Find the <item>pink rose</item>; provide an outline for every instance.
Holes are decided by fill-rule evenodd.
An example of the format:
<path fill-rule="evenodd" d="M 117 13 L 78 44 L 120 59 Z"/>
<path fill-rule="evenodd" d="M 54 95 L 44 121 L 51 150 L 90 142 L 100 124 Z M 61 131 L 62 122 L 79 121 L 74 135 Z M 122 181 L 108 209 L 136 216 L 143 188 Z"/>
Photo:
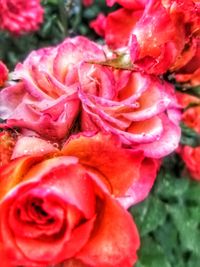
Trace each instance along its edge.
<path fill-rule="evenodd" d="M 30 146 L 30 142 L 26 142 L 27 155 L 23 156 L 25 146 L 18 145 L 15 151 L 16 158 L 6 165 L 1 167 L 0 174 L 0 252 L 12 266 L 27 266 L 42 267 L 57 264 L 66 261 L 66 266 L 70 266 L 70 262 L 77 262 L 77 266 L 110 267 L 133 266 L 137 258 L 136 253 L 139 246 L 139 236 L 135 225 L 130 215 L 119 203 L 116 198 L 122 197 L 135 182 L 139 184 L 141 164 L 144 160 L 142 153 L 121 148 L 120 142 L 115 137 L 99 134 L 94 136 L 73 136 L 60 151 L 52 147 L 46 154 L 40 155 L 41 141 L 33 136 L 35 147 Z"/>
<path fill-rule="evenodd" d="M 30 1 L 22 0 L 1 0 L 0 3 L 0 28 L 4 30 L 7 30 L 12 33 L 18 35 L 33 31 L 36 31 L 39 27 L 43 20 L 43 15 L 44 11 L 41 5 L 40 4 L 40 0 L 28 0 Z"/>
<path fill-rule="evenodd" d="M 166 156 L 177 148 L 180 138 L 180 131 L 179 124 L 180 116 L 179 107 L 177 104 L 173 87 L 169 84 L 161 81 L 157 78 L 137 72 L 113 70 L 109 68 L 85 63 L 81 65 L 79 72 L 79 78 L 81 85 L 79 92 L 79 97 L 82 103 L 81 126 L 83 131 L 101 131 L 111 133 L 119 136 L 124 146 L 137 150 L 143 150 L 146 157 L 159 158 Z"/>
<path fill-rule="evenodd" d="M 18 79 L 23 81 L 4 89 L 0 93 L 1 100 L 0 117 L 7 120 L 7 127 L 19 127 L 28 129 L 36 132 L 45 138 L 57 140 L 65 138 L 71 129 L 72 125 L 78 114 L 80 106 L 80 101 L 77 94 L 79 84 L 77 68 L 80 63 L 85 60 L 90 60 L 105 59 L 104 53 L 100 47 L 86 38 L 82 37 L 77 37 L 73 39 L 67 39 L 62 43 L 55 47 L 43 48 L 39 50 L 31 52 L 23 64 L 18 64 L 13 75 Z"/>

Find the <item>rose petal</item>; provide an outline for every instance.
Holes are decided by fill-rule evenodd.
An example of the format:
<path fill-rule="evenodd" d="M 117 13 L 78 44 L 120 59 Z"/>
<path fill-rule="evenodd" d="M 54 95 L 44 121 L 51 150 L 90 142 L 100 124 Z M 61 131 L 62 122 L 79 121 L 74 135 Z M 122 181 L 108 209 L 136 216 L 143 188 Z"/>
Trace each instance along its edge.
<path fill-rule="evenodd" d="M 12 156 L 12 159 L 22 156 L 27 155 L 44 155 L 49 153 L 53 153 L 58 151 L 58 149 L 54 147 L 51 143 L 39 138 L 35 137 L 24 137 L 22 136 L 17 142 L 15 145 Z"/>
<path fill-rule="evenodd" d="M 40 156 L 29 157 L 31 156 L 25 156 L 16 159 L 12 161 L 7 165 L 1 167 L 0 170 L 0 200 L 10 191 L 18 184 L 23 180 L 25 174 L 29 168 L 34 165 L 41 161 L 44 158 Z"/>
<path fill-rule="evenodd" d="M 73 155 L 78 157 L 81 163 L 96 169 L 103 174 L 106 180 L 111 186 L 112 193 L 117 196 L 123 195 L 127 190 L 134 180 L 138 178 L 140 165 L 141 161 L 143 157 L 142 153 L 138 152 L 138 154 L 131 153 L 130 150 L 124 149 L 121 147 L 121 143 L 117 137 L 110 135 L 104 135 L 101 133 L 96 134 L 98 135 L 88 136 L 83 133 L 68 140 L 68 141 L 64 146 L 62 152 L 66 155 Z M 99 154 L 101 150 L 101 154 Z"/>
<path fill-rule="evenodd" d="M 4 120 L 8 118 L 12 114 L 14 110 L 21 101 L 22 103 L 22 100 L 25 94 L 24 86 L 23 83 L 18 83 L 16 84 L 8 87 L 2 90 L 1 89 L 0 96 L 0 117 Z"/>
<path fill-rule="evenodd" d="M 81 260 L 85 263 L 92 266 L 105 267 L 103 266 L 110 267 L 132 266 L 135 262 L 137 260 L 136 251 L 139 247 L 140 242 L 138 233 L 135 225 L 132 218 L 129 213 L 125 210 L 116 202 L 108 196 L 105 196 L 105 205 L 103 209 L 100 213 L 97 219 L 96 223 L 98 226 L 91 236 L 89 241 L 77 255 L 76 257 Z"/>
<path fill-rule="evenodd" d="M 148 195 L 154 183 L 156 178 L 157 172 L 160 166 L 160 162 L 157 160 L 152 159 L 148 158 L 145 158 L 142 163 L 141 168 L 141 178 L 136 181 L 133 182 L 133 184 L 128 190 L 124 197 L 117 198 L 122 206 L 126 209 L 127 209 L 131 206 L 136 204 L 144 200 Z"/>
<path fill-rule="evenodd" d="M 131 31 L 140 17 L 141 17 L 142 13 L 141 11 L 132 11 L 125 9 L 122 8 L 109 14 L 107 18 L 106 30 L 105 39 L 107 44 L 113 49 L 119 48 L 127 45 Z"/>
<path fill-rule="evenodd" d="M 158 158 L 164 157 L 174 151 L 178 146 L 181 135 L 181 131 L 176 119 L 176 124 L 170 120 L 167 116 L 163 114 L 161 117 L 163 125 L 163 133 L 159 139 L 158 140 L 148 144 L 138 144 L 137 149 L 144 151 L 144 153 L 147 157 Z M 178 111 L 174 110 L 171 112 L 175 113 Z"/>

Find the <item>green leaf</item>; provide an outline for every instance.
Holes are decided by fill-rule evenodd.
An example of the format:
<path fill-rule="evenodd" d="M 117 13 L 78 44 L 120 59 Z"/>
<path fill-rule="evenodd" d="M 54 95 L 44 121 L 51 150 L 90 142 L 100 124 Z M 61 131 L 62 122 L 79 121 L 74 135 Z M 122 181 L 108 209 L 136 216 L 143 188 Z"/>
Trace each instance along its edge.
<path fill-rule="evenodd" d="M 182 205 L 172 205 L 170 206 L 168 205 L 167 209 L 169 212 L 175 225 L 180 237 L 181 247 L 183 251 L 190 251 L 198 255 L 200 254 L 200 230 L 198 229 L 200 220 L 200 206 L 196 207 L 186 207 Z"/>
<path fill-rule="evenodd" d="M 177 248 L 178 244 L 178 232 L 173 223 L 168 219 L 165 224 L 164 224 L 160 227 L 157 230 L 154 234 L 156 241 L 161 245 L 166 256 L 170 261 L 171 262 L 175 262 L 176 260 L 174 256 L 174 250 Z"/>
<path fill-rule="evenodd" d="M 187 202 L 187 204 L 194 203 L 198 203 L 196 204 L 200 205 L 200 183 L 196 181 L 192 181 L 191 179 L 190 184 L 190 186 L 189 186 L 187 191 L 185 193 L 185 199 Z M 187 209 L 187 206 L 186 207 Z"/>
<path fill-rule="evenodd" d="M 166 216 L 166 212 L 164 204 L 157 198 L 150 196 L 147 200 L 140 204 L 136 206 L 131 208 L 131 213 L 132 213 L 137 225 L 138 225 L 139 231 L 141 236 L 143 236 L 150 232 L 155 230 L 156 228 L 164 223 Z"/>
<path fill-rule="evenodd" d="M 159 175 L 157 179 L 157 183 L 155 189 L 156 193 L 163 199 L 168 200 L 171 202 L 174 200 L 175 201 L 180 197 L 184 195 L 187 191 L 189 187 L 189 179 L 183 178 L 178 178 L 173 174 L 169 173 L 165 173 L 163 170 Z"/>
<path fill-rule="evenodd" d="M 199 134 L 195 131 L 192 129 L 188 127 L 183 123 L 181 123 L 182 136 L 181 139 L 180 143 L 184 145 L 188 145 L 192 147 L 195 147 L 200 146 L 200 134 Z"/>
<path fill-rule="evenodd" d="M 186 267 L 195 267 L 199 266 L 200 260 L 200 256 L 196 256 L 192 255 L 193 256 L 189 259 L 188 266 Z"/>
<path fill-rule="evenodd" d="M 143 237 L 141 244 L 141 248 L 138 254 L 139 256 L 139 261 L 136 265 L 136 267 L 172 267 L 165 256 L 163 251 L 160 245 L 150 237 L 145 237 L 144 239 Z"/>
<path fill-rule="evenodd" d="M 171 82 L 175 83 L 175 86 L 177 90 L 187 94 L 192 95 L 198 97 L 200 97 L 200 85 L 193 87 L 189 84 L 185 83 L 178 83 L 172 78 Z"/>

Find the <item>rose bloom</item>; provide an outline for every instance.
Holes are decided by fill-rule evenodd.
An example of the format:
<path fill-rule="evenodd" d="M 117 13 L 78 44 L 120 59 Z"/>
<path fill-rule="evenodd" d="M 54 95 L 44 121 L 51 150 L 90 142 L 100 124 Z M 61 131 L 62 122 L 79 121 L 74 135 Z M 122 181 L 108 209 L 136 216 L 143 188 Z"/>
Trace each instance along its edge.
<path fill-rule="evenodd" d="M 78 98 L 77 92 L 79 84 L 77 70 L 78 64 L 85 60 L 90 60 L 105 59 L 104 53 L 100 47 L 86 38 L 82 37 L 77 37 L 73 39 L 67 39 L 62 43 L 55 47 L 44 48 L 31 52 L 23 64 L 18 64 L 13 74 L 14 79 L 21 79 L 21 81 L 4 89 L 0 93 L 1 106 L 0 109 L 0 117 L 7 120 L 6 127 L 19 127 L 28 129 L 34 131 L 43 137 L 56 140 L 65 138 L 69 132 L 79 112 L 80 102 Z"/>
<path fill-rule="evenodd" d="M 196 49 L 194 55 L 184 67 L 177 71 L 177 73 L 175 76 L 176 80 L 179 82 L 186 83 L 190 85 L 191 86 L 196 86 L 200 85 L 200 39 L 196 44 Z"/>
<path fill-rule="evenodd" d="M 88 6 L 92 5 L 93 4 L 93 0 L 83 0 L 83 5 L 87 7 Z"/>
<path fill-rule="evenodd" d="M 200 108 L 199 103 L 200 105 L 200 99 L 197 97 L 189 95 L 185 93 L 176 92 L 176 94 L 178 101 L 182 106 L 184 108 L 188 107 L 188 105 L 193 104 L 198 105 L 196 106 L 190 107 L 183 112 L 182 116 L 182 120 L 186 125 L 194 130 L 199 133 L 200 133 Z"/>
<path fill-rule="evenodd" d="M 186 125 L 194 130 L 199 134 L 200 134 L 200 108 L 199 103 L 200 105 L 200 99 L 196 97 L 188 95 L 189 94 L 183 93 L 176 93 L 179 102 L 182 106 L 184 108 L 188 106 L 190 104 L 197 104 L 197 106 L 191 107 L 185 110 L 182 115 L 182 120 Z M 180 155 L 184 162 L 186 166 L 186 167 L 191 175 L 191 177 L 197 180 L 200 180 L 200 147 L 195 147 L 195 148 L 188 146 L 180 146 L 178 150 L 179 155 Z"/>
<path fill-rule="evenodd" d="M 0 60 L 0 87 L 2 87 L 8 78 L 8 70 L 5 64 Z"/>
<path fill-rule="evenodd" d="M 186 167 L 191 175 L 191 177 L 197 180 L 200 180 L 200 147 L 197 147 L 183 146 L 179 149 L 179 153 L 184 162 L 186 166 Z M 186 125 L 194 130 L 199 134 L 200 134 L 200 106 L 195 106 L 197 107 L 193 107 L 189 108 L 183 113 L 182 120 Z"/>
<path fill-rule="evenodd" d="M 139 236 L 131 215 L 120 205 L 120 200 L 130 187 L 143 186 L 139 183 L 141 174 L 149 172 L 151 158 L 147 162 L 142 153 L 123 149 L 118 139 L 114 136 L 98 134 L 93 136 L 82 134 L 71 138 L 60 151 L 46 141 L 47 146 L 46 150 L 45 141 L 35 137 L 22 137 L 16 145 L 12 156 L 13 160 L 8 164 L 1 167 L 0 174 L 0 252 L 12 266 L 27 266 L 42 267 L 56 264 L 66 261 L 66 266 L 72 266 L 71 263 L 80 263 L 80 266 L 105 266 L 109 267 L 133 266 L 137 258 L 136 253 L 139 246 Z M 138 194 L 136 189 L 134 197 Z"/>
<path fill-rule="evenodd" d="M 200 104 L 200 100 L 199 98 L 189 94 L 177 91 L 176 92 L 176 97 L 179 104 L 184 108 L 186 108 L 188 105 L 193 104 Z"/>
<path fill-rule="evenodd" d="M 4 30 L 6 30 L 16 35 L 24 34 L 25 33 L 38 30 L 40 24 L 42 23 L 44 10 L 40 4 L 40 0 L 30 0 L 28 1 L 24 0 L 1 0 L 0 3 L 0 28 Z"/>
<path fill-rule="evenodd" d="M 200 134 L 200 106 L 195 106 L 197 107 L 192 107 L 186 110 L 183 115 L 182 118 L 183 122 L 189 127 L 193 129 Z"/>
<path fill-rule="evenodd" d="M 136 150 L 140 150 L 144 151 L 145 156 L 153 158 L 160 158 L 167 155 L 177 148 L 180 138 L 180 129 L 179 125 L 180 113 L 176 100 L 174 89 L 171 85 L 153 76 L 143 74 L 139 72 L 135 72 L 111 69 L 103 66 L 84 63 L 80 66 L 79 73 L 79 78 L 81 86 L 79 92 L 79 97 L 82 103 L 81 124 L 82 131 L 101 131 L 114 134 L 119 136 L 124 146 Z"/>
<path fill-rule="evenodd" d="M 195 148 L 188 146 L 183 146 L 180 151 L 180 155 L 182 158 L 192 178 L 196 180 L 200 181 L 200 147 L 195 147 Z"/>
<path fill-rule="evenodd" d="M 171 1 L 158 0 L 142 1 L 116 1 L 126 8 L 121 8 L 109 14 L 107 18 L 105 18 L 103 24 L 106 24 L 103 33 L 98 30 L 101 26 L 99 18 L 96 23 L 92 21 L 91 25 L 96 31 L 98 33 L 105 37 L 105 41 L 111 49 L 119 49 L 130 56 L 130 60 L 134 63 L 134 67 L 136 66 L 149 73 L 156 74 L 161 74 L 170 69 L 172 71 L 179 69 L 185 65 L 194 55 L 196 48 L 193 41 L 199 34 L 199 28 L 200 18 L 197 4 L 191 0 Z"/>

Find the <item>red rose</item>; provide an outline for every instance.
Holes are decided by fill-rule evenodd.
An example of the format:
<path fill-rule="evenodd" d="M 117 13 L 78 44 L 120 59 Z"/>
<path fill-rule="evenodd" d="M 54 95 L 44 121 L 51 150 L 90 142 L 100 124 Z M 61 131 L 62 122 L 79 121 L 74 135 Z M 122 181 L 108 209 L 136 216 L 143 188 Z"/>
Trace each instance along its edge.
<path fill-rule="evenodd" d="M 191 128 L 199 134 L 200 134 L 200 106 L 198 106 L 199 103 L 200 103 L 200 99 L 196 97 L 189 95 L 185 93 L 177 93 L 177 97 L 179 102 L 183 107 L 184 108 L 188 106 L 190 104 L 196 104 L 198 105 L 197 106 L 191 107 L 185 110 L 182 115 L 182 120 L 187 126 Z M 192 178 L 197 179 L 195 180 L 200 180 L 200 147 L 195 147 L 195 148 L 188 146 L 180 146 L 177 152 L 178 152 L 181 157 L 185 163 L 186 167 L 190 173 Z"/>
<path fill-rule="evenodd" d="M 185 110 L 182 115 L 182 120 L 186 125 L 194 130 L 199 133 L 200 133 L 200 109 L 199 105 L 200 103 L 200 99 L 197 97 L 192 96 L 185 93 L 176 92 L 178 93 L 176 93 L 178 101 L 182 106 L 184 108 L 185 108 L 190 104 L 197 104 L 197 106 L 191 107 Z"/>
<path fill-rule="evenodd" d="M 0 60 L 0 87 L 4 85 L 5 82 L 8 78 L 8 70 L 5 64 Z"/>
<path fill-rule="evenodd" d="M 192 58 L 188 61 L 190 62 L 186 62 L 185 66 L 177 71 L 177 73 L 175 76 L 177 81 L 180 82 L 186 82 L 192 86 L 196 86 L 200 85 L 200 41 L 199 39 L 194 50 L 194 54 Z"/>
<path fill-rule="evenodd" d="M 93 0 L 83 0 L 83 5 L 85 6 L 89 6 L 93 4 Z"/>
<path fill-rule="evenodd" d="M 33 155 L 22 156 L 25 147 L 18 146 L 16 153 L 20 156 L 1 168 L 0 175 L 0 252 L 12 266 L 27 266 L 42 267 L 60 263 L 66 260 L 66 266 L 70 266 L 70 262 L 77 262 L 77 266 L 85 266 L 111 267 L 132 266 L 136 260 L 136 251 L 139 245 L 139 236 L 135 225 L 130 215 L 119 203 L 116 199 L 124 195 L 131 185 L 140 178 L 140 167 L 143 160 L 143 154 L 123 149 L 117 139 L 108 135 L 99 134 L 95 136 L 78 136 L 72 137 L 60 152 L 55 149 L 42 156 L 31 146 L 27 147 L 28 153 Z M 37 143 L 35 139 L 35 148 Z M 38 149 L 42 147 L 39 144 Z"/>
<path fill-rule="evenodd" d="M 190 173 L 192 178 L 196 180 L 200 181 L 200 147 L 198 147 L 194 148 L 189 146 L 185 146 L 181 148 L 179 153 L 180 153 L 181 156 L 186 165 L 187 168 Z"/>
<path fill-rule="evenodd" d="M 176 97 L 179 104 L 184 108 L 186 108 L 188 105 L 192 103 L 193 104 L 200 104 L 200 99 L 197 97 L 190 95 L 186 93 L 184 93 L 177 91 L 176 93 Z"/>
<path fill-rule="evenodd" d="M 195 52 L 195 43 L 199 34 L 199 25 L 200 21 L 197 3 L 195 3 L 191 0 L 183 0 L 179 1 L 175 0 L 171 1 L 158 0 L 140 1 L 116 1 L 120 3 L 125 7 L 109 14 L 104 22 L 106 25 L 104 34 L 106 43 L 113 49 L 119 49 L 125 51 L 130 57 L 133 64 L 149 73 L 156 74 L 160 74 L 165 72 L 170 69 L 172 71 L 180 69 L 191 60 Z M 115 1 L 108 1 L 112 3 Z"/>
<path fill-rule="evenodd" d="M 183 114 L 182 119 L 185 124 L 189 127 L 193 129 L 200 134 L 200 107 L 198 106 L 196 107 L 192 107 L 186 110 Z"/>
<path fill-rule="evenodd" d="M 43 20 L 43 14 L 44 12 L 42 7 L 40 4 L 40 0 L 27 0 L 29 1 L 23 0 L 1 0 L 0 3 L 0 28 L 4 30 L 7 30 L 12 33 L 18 35 L 28 32 L 37 30 L 42 22 Z"/>
<path fill-rule="evenodd" d="M 106 26 L 106 17 L 103 13 L 99 13 L 101 14 L 98 14 L 97 18 L 94 20 L 90 22 L 90 27 L 94 29 L 97 34 L 103 37 L 105 36 Z"/>

